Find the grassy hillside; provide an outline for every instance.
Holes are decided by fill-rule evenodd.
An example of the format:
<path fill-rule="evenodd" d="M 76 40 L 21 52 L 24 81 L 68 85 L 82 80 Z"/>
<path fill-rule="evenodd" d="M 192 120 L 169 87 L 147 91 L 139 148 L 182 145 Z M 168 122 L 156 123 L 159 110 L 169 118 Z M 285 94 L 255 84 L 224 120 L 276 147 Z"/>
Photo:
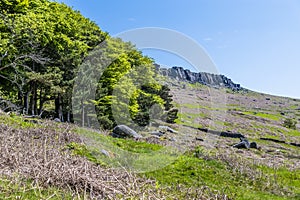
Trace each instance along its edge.
<path fill-rule="evenodd" d="M 288 118 L 298 122 L 300 111 L 300 100 L 272 96 L 248 91 L 234 92 L 223 89 L 210 88 L 202 85 L 192 85 L 172 81 L 170 84 L 174 98 L 180 111 L 177 124 L 160 124 L 170 126 L 179 133 L 166 133 L 160 137 L 150 136 L 150 132 L 158 127 L 150 127 L 141 133 L 144 137 L 140 139 L 121 139 L 109 137 L 109 131 L 99 131 L 81 128 L 74 125 L 36 119 L 27 119 L 13 114 L 9 115 L 2 113 L 0 117 L 0 146 L 1 150 L 0 167 L 0 199 L 93 199 L 97 198 L 106 199 L 300 199 L 300 148 L 289 143 L 300 144 L 300 135 L 296 124 L 296 129 L 286 128 L 284 123 Z M 235 133 L 241 133 L 251 141 L 255 141 L 258 145 L 259 149 L 240 149 L 232 148 L 233 144 L 239 142 L 239 138 L 229 138 L 207 132 L 199 131 L 199 127 L 203 127 L 216 131 L 225 131 Z M 273 140 L 262 140 L 261 138 L 275 139 Z M 283 141 L 286 143 L 279 143 L 275 141 Z M 177 152 L 179 146 L 182 150 Z"/>

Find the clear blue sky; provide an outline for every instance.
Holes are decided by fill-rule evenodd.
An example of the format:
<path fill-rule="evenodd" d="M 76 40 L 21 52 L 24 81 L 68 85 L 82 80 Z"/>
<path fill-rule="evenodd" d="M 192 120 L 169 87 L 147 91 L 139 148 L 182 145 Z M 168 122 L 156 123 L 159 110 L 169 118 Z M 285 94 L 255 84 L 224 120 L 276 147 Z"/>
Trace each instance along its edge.
<path fill-rule="evenodd" d="M 102 30 L 114 35 L 130 29 L 148 27 L 158 27 L 176 30 L 194 39 L 203 47 L 213 60 L 217 67 L 218 71 L 245 87 L 257 91 L 276 95 L 300 98 L 300 1 L 294 0 L 187 0 L 134 0 L 122 1 L 111 0 L 107 1 L 93 0 L 58 0 L 78 10 L 85 16 L 96 22 Z M 177 57 L 165 53 L 150 51 L 144 51 L 159 63 L 164 65 L 189 67 L 187 63 Z"/>

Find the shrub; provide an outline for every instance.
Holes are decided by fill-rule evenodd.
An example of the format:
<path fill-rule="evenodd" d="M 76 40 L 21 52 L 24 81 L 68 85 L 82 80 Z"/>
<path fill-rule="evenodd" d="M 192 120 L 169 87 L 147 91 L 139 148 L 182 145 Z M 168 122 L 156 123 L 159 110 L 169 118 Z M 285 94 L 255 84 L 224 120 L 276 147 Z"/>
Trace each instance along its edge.
<path fill-rule="evenodd" d="M 286 120 L 285 118 L 283 125 L 284 127 L 296 130 L 296 126 L 297 122 L 295 120 L 288 118 Z"/>

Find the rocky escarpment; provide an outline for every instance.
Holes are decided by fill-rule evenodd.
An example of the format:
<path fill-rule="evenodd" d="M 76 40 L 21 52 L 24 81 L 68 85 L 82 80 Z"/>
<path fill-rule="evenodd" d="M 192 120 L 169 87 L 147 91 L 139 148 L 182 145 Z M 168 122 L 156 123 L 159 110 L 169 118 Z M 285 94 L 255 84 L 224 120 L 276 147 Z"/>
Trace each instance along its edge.
<path fill-rule="evenodd" d="M 198 72 L 192 72 L 189 70 L 181 67 L 163 68 L 159 65 L 156 65 L 157 70 L 159 70 L 162 75 L 181 81 L 185 81 L 193 83 L 199 83 L 210 86 L 217 87 L 222 87 L 229 88 L 236 91 L 243 89 L 240 85 L 235 83 L 230 79 L 223 75 L 213 74 L 202 72 L 196 73 Z"/>

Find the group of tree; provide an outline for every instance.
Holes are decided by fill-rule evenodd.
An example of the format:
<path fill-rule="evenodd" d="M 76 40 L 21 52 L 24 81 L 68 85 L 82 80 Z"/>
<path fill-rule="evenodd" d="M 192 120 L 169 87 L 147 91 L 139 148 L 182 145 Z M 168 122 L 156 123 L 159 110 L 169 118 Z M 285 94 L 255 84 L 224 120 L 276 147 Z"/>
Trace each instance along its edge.
<path fill-rule="evenodd" d="M 0 97 L 10 101 L 18 106 L 18 111 L 23 114 L 58 118 L 62 121 L 67 121 L 71 122 L 77 119 L 73 111 L 78 111 L 82 125 L 91 125 L 92 120 L 99 121 L 102 128 L 112 128 L 116 123 L 123 122 L 130 119 L 142 126 L 147 125 L 151 117 L 151 110 L 153 114 L 159 113 L 167 119 L 166 113 L 172 109 L 172 101 L 168 88 L 160 83 L 152 59 L 142 55 L 133 45 L 111 37 L 100 29 L 96 24 L 64 4 L 45 0 L 0 0 Z M 73 90 L 75 85 L 80 86 L 84 90 Z M 74 101 L 79 104 L 72 105 Z"/>

